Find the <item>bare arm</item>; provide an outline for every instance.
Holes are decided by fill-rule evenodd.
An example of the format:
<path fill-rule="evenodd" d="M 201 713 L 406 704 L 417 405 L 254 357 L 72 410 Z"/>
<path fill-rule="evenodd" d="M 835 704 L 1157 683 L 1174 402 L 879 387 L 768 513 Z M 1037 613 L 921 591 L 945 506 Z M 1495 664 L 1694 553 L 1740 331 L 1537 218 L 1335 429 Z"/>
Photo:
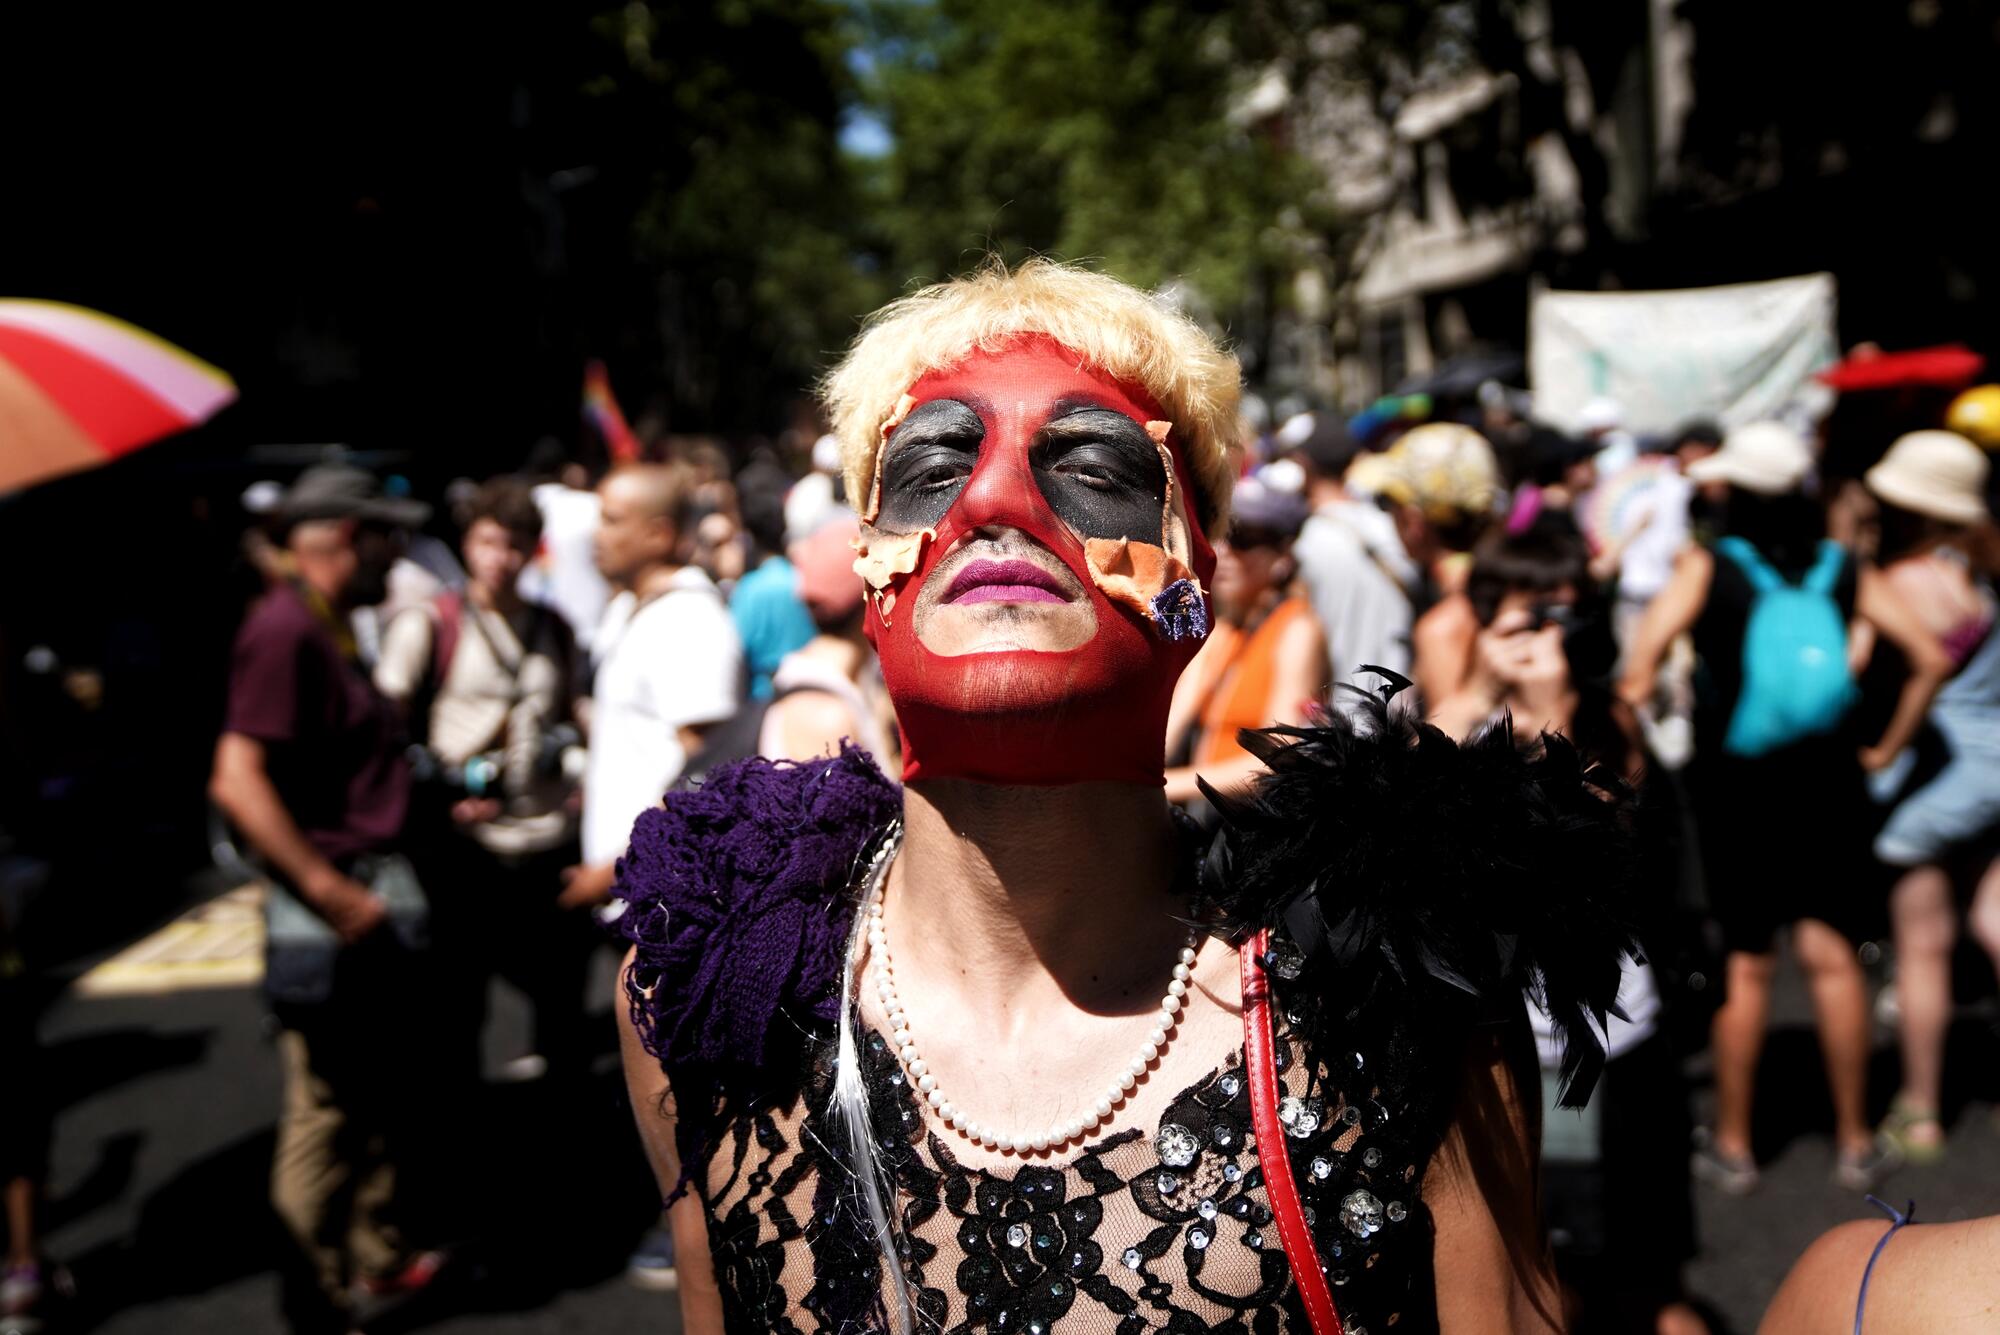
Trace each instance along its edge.
<path fill-rule="evenodd" d="M 1562 1329 L 1559 1290 L 1539 1220 L 1536 1165 L 1531 1126 L 1500 1039 L 1479 1037 L 1468 1055 L 1467 1079 L 1452 1126 L 1432 1159 L 1424 1187 L 1424 1199 L 1433 1216 L 1437 1304 L 1442 1335 L 1552 1335 Z"/>
<path fill-rule="evenodd" d="M 1302 725 L 1309 721 L 1314 704 L 1324 701 L 1329 668 L 1323 634 L 1315 617 L 1299 615 L 1286 628 L 1276 647 L 1272 687 L 1264 709 L 1268 725 Z M 1182 767 L 1167 771 L 1166 794 L 1169 801 L 1188 801 L 1199 795 L 1196 778 L 1207 780 L 1211 787 L 1226 793 L 1243 790 L 1265 771 L 1262 762 L 1247 754 L 1199 768 Z"/>
<path fill-rule="evenodd" d="M 264 743 L 245 734 L 225 731 L 218 740 L 209 788 L 210 798 L 245 839 L 299 892 L 306 902 L 350 942 L 362 938 L 386 918 L 386 906 L 371 892 L 339 871 L 305 838 L 269 777 Z"/>
<path fill-rule="evenodd" d="M 1955 667 L 1945 649 L 1906 605 L 1893 594 L 1882 571 L 1864 564 L 1859 572 L 1855 609 L 1858 616 L 1870 623 L 1905 655 L 1909 670 L 1891 718 L 1877 744 L 1862 751 L 1862 765 L 1872 770 L 1885 765 L 1913 739 L 1939 689 L 1950 677 Z"/>
<path fill-rule="evenodd" d="M 1465 681 L 1473 663 L 1473 647 L 1478 628 L 1469 600 L 1461 593 L 1454 593 L 1420 616 L 1412 630 L 1412 675 L 1425 707 L 1430 709 L 1456 692 Z"/>
<path fill-rule="evenodd" d="M 682 725 L 677 730 L 677 736 L 685 754 L 691 758 L 697 755 L 702 750 L 708 733 L 721 722 L 726 720 L 717 720 L 712 722 L 690 725 Z"/>
<path fill-rule="evenodd" d="M 643 1046 L 627 1007 L 619 1005 L 618 1031 L 626 1083 L 640 1139 L 663 1199 L 679 1185 L 681 1166 L 675 1140 L 670 1091 L 661 1065 Z M 699 1193 L 691 1189 L 670 1208 L 683 1329 L 689 1335 L 718 1335 L 724 1329 L 721 1302 L 706 1234 L 704 1209 Z M 620 969 L 618 997 L 623 998 L 632 957 L 629 951 Z"/>
<path fill-rule="evenodd" d="M 1619 696 L 1635 708 L 1646 708 L 1653 699 L 1659 665 L 1673 641 L 1693 627 L 1705 606 L 1713 576 L 1714 556 L 1704 548 L 1690 545 L 1677 556 L 1670 580 L 1647 607 L 1626 655 L 1626 664 L 1618 689 Z"/>

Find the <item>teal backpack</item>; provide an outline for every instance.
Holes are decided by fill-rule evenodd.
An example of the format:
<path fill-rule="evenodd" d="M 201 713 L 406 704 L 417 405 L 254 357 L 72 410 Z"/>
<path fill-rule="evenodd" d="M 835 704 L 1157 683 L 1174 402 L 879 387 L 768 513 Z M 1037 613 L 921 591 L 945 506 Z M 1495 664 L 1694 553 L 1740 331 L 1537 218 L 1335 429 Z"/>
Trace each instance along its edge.
<path fill-rule="evenodd" d="M 1798 585 L 1789 584 L 1750 543 L 1738 537 L 1725 537 L 1715 547 L 1744 573 L 1755 591 L 1744 634 L 1741 687 L 1724 742 L 1725 752 L 1741 757 L 1759 757 L 1801 740 L 1835 731 L 1859 694 L 1847 661 L 1847 624 L 1833 595 L 1847 560 L 1845 551 L 1833 541 L 1822 541 L 1816 560 Z"/>

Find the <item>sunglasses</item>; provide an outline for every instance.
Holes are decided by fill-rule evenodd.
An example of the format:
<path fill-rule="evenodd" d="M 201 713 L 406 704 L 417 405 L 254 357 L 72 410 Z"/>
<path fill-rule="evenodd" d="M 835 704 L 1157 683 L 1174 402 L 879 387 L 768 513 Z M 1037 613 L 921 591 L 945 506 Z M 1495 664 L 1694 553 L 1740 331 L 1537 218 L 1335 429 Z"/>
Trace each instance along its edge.
<path fill-rule="evenodd" d="M 1572 604 L 1554 602 L 1531 604 L 1526 611 L 1526 620 L 1503 633 L 1510 635 L 1534 634 L 1551 625 L 1557 628 L 1564 634 L 1568 635 L 1588 622 L 1588 618 L 1578 613 Z"/>

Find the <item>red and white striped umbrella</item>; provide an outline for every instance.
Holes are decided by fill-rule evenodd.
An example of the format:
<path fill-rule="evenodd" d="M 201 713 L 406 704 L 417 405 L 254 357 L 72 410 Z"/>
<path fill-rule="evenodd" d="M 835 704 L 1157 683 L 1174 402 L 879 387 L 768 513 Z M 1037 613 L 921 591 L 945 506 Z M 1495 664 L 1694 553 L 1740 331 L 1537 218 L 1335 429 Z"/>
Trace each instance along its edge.
<path fill-rule="evenodd" d="M 0 299 L 0 493 L 97 465 L 205 421 L 238 397 L 229 375 L 133 325 L 89 309 L 50 301 Z"/>

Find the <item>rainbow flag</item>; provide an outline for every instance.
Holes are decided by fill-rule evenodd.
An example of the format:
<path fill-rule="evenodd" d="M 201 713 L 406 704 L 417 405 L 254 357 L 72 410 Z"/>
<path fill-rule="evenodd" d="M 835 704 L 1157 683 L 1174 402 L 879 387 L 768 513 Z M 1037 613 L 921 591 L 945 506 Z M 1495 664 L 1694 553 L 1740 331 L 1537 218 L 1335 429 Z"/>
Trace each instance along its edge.
<path fill-rule="evenodd" d="M 639 458 L 639 444 L 629 427 L 611 389 L 607 371 L 602 361 L 592 360 L 586 365 L 582 406 L 584 417 L 594 425 L 604 440 L 612 460 L 619 463 L 630 462 Z"/>

